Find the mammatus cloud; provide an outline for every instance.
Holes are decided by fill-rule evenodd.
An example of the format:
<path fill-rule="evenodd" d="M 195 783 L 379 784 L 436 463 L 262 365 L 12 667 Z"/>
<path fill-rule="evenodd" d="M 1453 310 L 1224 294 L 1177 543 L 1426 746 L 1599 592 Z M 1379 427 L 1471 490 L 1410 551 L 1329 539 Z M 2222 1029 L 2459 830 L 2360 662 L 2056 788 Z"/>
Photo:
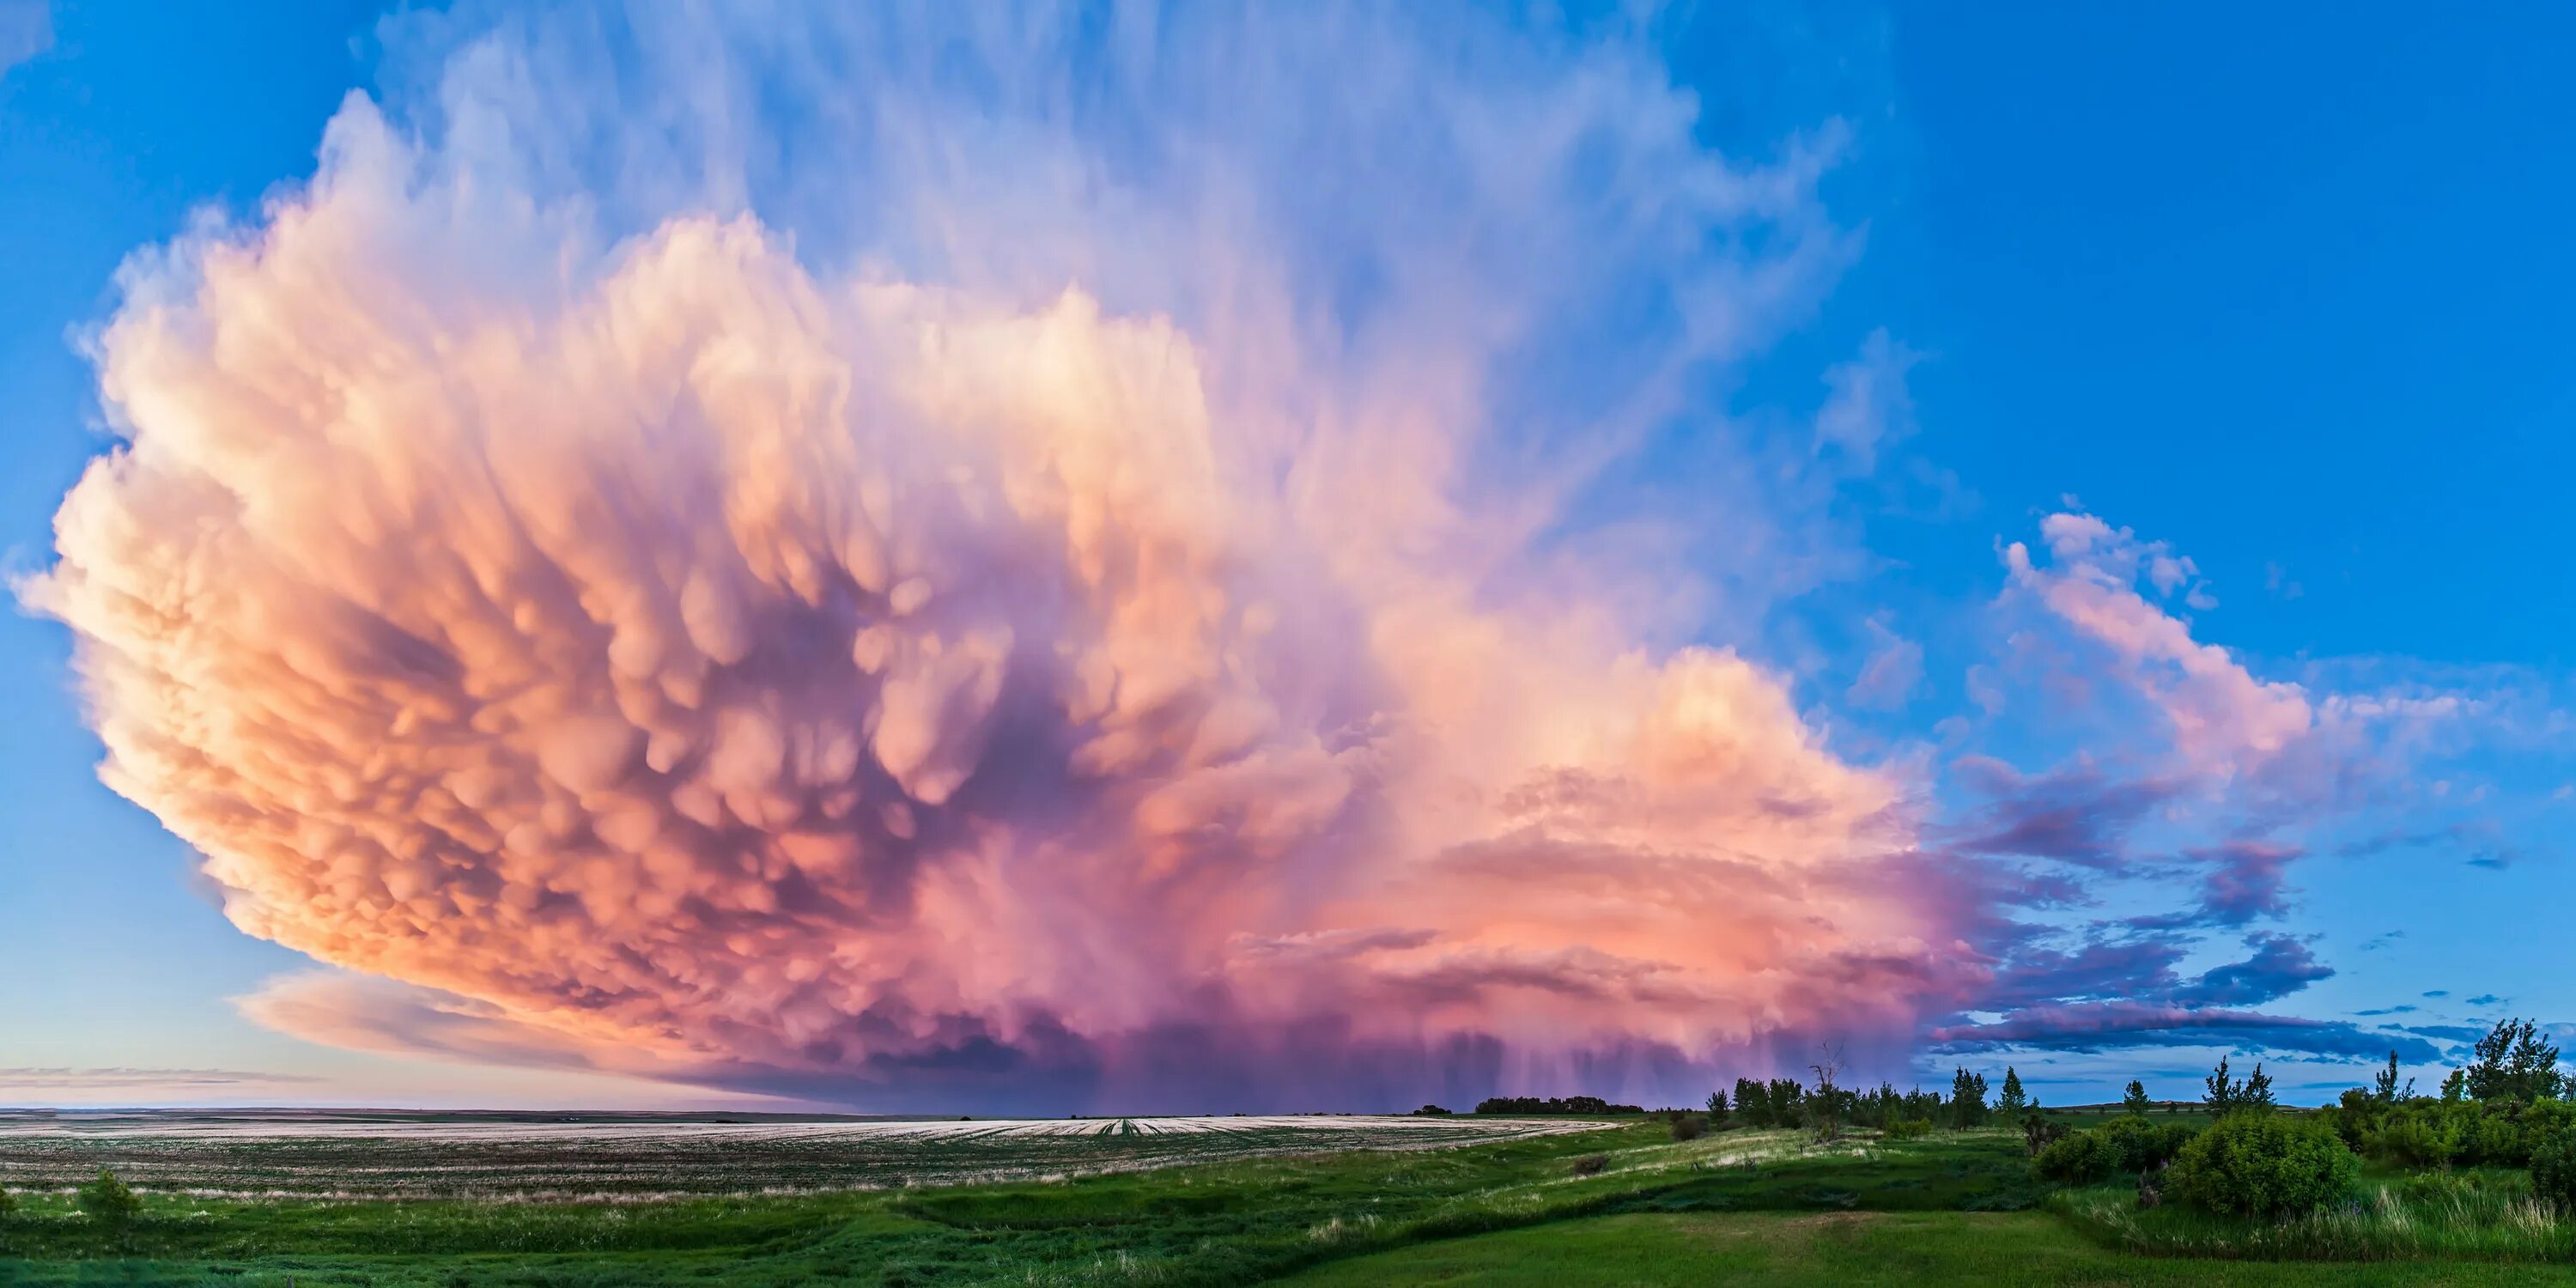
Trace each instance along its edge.
<path fill-rule="evenodd" d="M 21 594 L 72 629 L 112 785 L 201 851 L 234 923 L 348 972 L 286 978 L 243 1003 L 275 1028 L 355 1047 L 606 1070 L 887 1105 L 1253 1107 L 1515 1088 L 1682 1095 L 1698 1062 L 1830 1030 L 1901 1048 L 1917 1015 L 1979 971 L 1951 929 L 1969 900 L 1918 855 L 1904 779 L 1836 756 L 1777 675 L 1723 647 L 1655 647 L 1627 592 L 1638 570 L 1593 559 L 1556 516 L 1587 451 L 1668 410 L 1660 389 L 1744 350 L 1830 270 L 1806 151 L 1745 167 L 1699 146 L 1690 101 L 1627 46 L 1394 27 L 1356 44 L 1282 16 L 1238 29 L 1159 28 L 1120 11 L 1113 48 L 1075 47 L 1079 24 L 1041 21 L 1034 46 L 955 29 L 963 59 L 1107 58 L 1110 91 L 1158 99 L 1133 119 L 1048 98 L 940 105 L 926 70 L 806 91 L 819 171 L 844 143 L 869 182 L 778 193 L 779 224 L 723 138 L 686 157 L 613 153 L 620 188 L 588 191 L 601 103 L 547 111 L 588 84 L 546 33 L 463 43 L 413 128 L 354 97 L 332 123 L 309 187 L 135 262 L 96 349 L 105 401 L 125 439 L 64 501 L 55 564 Z M 1239 169 L 1259 129 L 1354 130 L 1284 149 L 1377 145 L 1302 84 L 1361 99 L 1401 83 L 1438 109 L 1417 123 L 1419 203 L 1357 215 L 1349 247 L 1266 217 L 1290 177 Z M 1512 402 L 1520 359 L 1640 282 L 1662 292 L 1665 325 L 1588 427 Z M 723 100 L 740 31 L 647 30 L 645 75 Z M 1254 106 L 1176 127 L 1216 53 Z M 1468 240 L 1403 218 L 1455 206 L 1535 211 Z M 1367 48 L 1361 68 L 1267 65 Z M 1454 35 L 1487 77 L 1441 69 Z M 1137 149 L 1118 125 L 1179 131 Z"/>

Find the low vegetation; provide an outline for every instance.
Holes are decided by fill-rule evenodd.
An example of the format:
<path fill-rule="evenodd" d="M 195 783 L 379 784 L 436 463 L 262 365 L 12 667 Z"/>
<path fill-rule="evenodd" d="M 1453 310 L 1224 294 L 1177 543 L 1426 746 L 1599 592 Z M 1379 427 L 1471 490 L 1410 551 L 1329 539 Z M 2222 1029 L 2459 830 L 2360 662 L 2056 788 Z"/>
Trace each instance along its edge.
<path fill-rule="evenodd" d="M 1735 1276 L 1768 1282 L 2511 1283 L 2576 1283 L 2576 1130 L 2555 1050 L 2518 1023 L 2502 1027 L 2436 1096 L 2418 1096 L 2390 1069 L 2323 1110 L 2278 1106 L 2262 1069 L 2214 1071 L 2197 1106 L 2154 1101 L 2134 1082 L 2118 1105 L 2050 1111 L 2007 1068 L 1991 1098 L 1985 1074 L 1957 1069 L 1946 1094 L 1840 1088 L 1830 1053 L 1807 1082 L 1741 1080 L 1700 1109 L 1647 1114 L 1577 1096 L 1526 1117 L 1438 1113 L 1383 1119 L 1076 1120 L 1062 1123 L 830 1124 L 704 1132 L 624 1131 L 600 1171 L 540 1181 L 533 1168 L 604 1163 L 542 1132 L 494 1133 L 417 1124 L 266 1134 L 145 1135 L 34 1149 L 0 1125 L 0 1277 L 13 1285 L 107 1282 L 568 1288 L 668 1284 L 1241 1284 L 1301 1274 L 1313 1282 L 1680 1283 Z M 660 1165 L 649 1187 L 626 1180 L 644 1159 Z"/>

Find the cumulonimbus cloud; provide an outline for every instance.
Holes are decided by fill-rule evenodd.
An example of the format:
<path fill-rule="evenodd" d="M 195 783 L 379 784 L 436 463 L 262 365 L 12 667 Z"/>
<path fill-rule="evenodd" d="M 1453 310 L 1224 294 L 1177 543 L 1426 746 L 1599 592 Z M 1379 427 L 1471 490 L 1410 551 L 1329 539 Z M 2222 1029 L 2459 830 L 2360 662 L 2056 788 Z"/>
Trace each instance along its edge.
<path fill-rule="evenodd" d="M 94 464 L 60 510 L 56 562 L 21 594 L 73 629 L 111 784 L 201 851 L 235 924 L 347 972 L 290 978 L 246 1004 L 267 1023 L 327 1041 L 907 1104 L 1256 1106 L 1510 1087 L 1687 1094 L 1698 1062 L 1822 1032 L 1903 1036 L 1930 998 L 1955 1004 L 1967 965 L 1942 873 L 1913 855 L 1907 783 L 1834 754 L 1776 675 L 1723 647 L 1653 647 L 1626 578 L 1551 531 L 1564 470 L 1479 471 L 1479 455 L 1564 451 L 1536 420 L 1501 436 L 1512 361 L 1546 338 L 1544 318 L 1639 274 L 1613 238 L 1474 250 L 1574 255 L 1515 294 L 1393 222 L 1374 324 L 1351 323 L 1260 217 L 1223 248 L 1168 246 L 1194 277 L 1098 239 L 1119 212 L 1161 229 L 1283 195 L 1228 167 L 1237 138 L 1176 136 L 1137 174 L 1088 149 L 1080 112 L 930 121 L 1079 194 L 1058 217 L 879 159 L 881 186 L 844 189 L 853 225 L 943 240 L 920 274 L 862 252 L 822 265 L 810 191 L 775 225 L 749 184 L 586 192 L 530 85 L 550 45 L 493 38 L 455 53 L 432 124 L 410 132 L 358 97 L 331 124 L 316 177 L 247 226 L 211 227 L 135 263 L 95 353 L 123 446 Z M 1704 262 L 1711 233 L 1809 222 L 1806 158 L 1739 170 L 1691 142 L 1687 99 L 1628 61 L 1545 44 L 1508 50 L 1507 99 L 1444 101 L 1426 129 L 1478 185 L 1508 183 L 1563 224 L 1500 230 L 1532 242 L 1686 216 L 1688 272 L 1647 390 L 1734 352 L 1820 268 L 1788 232 Z M 1054 236 L 1060 285 L 1032 294 L 973 266 L 1026 261 L 1046 239 L 997 236 L 1003 218 Z M 1562 136 L 1495 138 L 1535 102 L 1563 110 Z M 1391 77 L 1420 33 L 1368 49 Z M 1571 175 L 1644 188 L 1565 195 Z"/>

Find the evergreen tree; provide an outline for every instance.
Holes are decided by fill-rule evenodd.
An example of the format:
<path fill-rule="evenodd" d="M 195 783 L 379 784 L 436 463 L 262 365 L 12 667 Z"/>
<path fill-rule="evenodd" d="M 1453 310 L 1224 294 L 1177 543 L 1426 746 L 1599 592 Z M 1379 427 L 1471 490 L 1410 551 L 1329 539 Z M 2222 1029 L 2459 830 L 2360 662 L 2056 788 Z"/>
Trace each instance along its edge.
<path fill-rule="evenodd" d="M 1719 1128 L 1725 1125 L 1730 1110 L 1726 1092 L 1723 1088 L 1713 1091 L 1707 1099 L 1706 1104 L 1709 1125 L 1713 1128 Z"/>
<path fill-rule="evenodd" d="M 1775 1126 L 1794 1128 L 1805 1124 L 1801 1101 L 1805 1099 L 1803 1086 L 1795 1079 L 1773 1079 L 1767 1085 L 1767 1093 Z"/>
<path fill-rule="evenodd" d="M 2400 1074 L 2398 1056 L 2392 1049 L 2386 1068 L 2376 1075 L 2372 1097 L 2383 1105 L 2387 1105 L 2414 1098 L 2414 1081 L 2409 1077 L 2401 1091 L 2398 1081 Z"/>
<path fill-rule="evenodd" d="M 2152 1108 L 2152 1103 L 2141 1081 L 2133 1079 L 2126 1087 L 2123 1098 L 2123 1106 L 2126 1111 L 2133 1114 L 2144 1115 Z"/>
<path fill-rule="evenodd" d="M 2476 1059 L 2465 1072 L 2465 1090 L 2468 1097 L 2480 1101 L 2503 1100 L 2535 1101 L 2556 1095 L 2563 1081 L 2557 1070 L 2559 1048 L 2539 1038 L 2535 1021 L 2508 1019 L 2498 1022 L 2491 1032 L 2475 1044 Z"/>
<path fill-rule="evenodd" d="M 2206 1091 L 2203 1102 L 2214 1112 L 2222 1115 L 2239 1104 L 2244 1094 L 2244 1081 L 2230 1078 L 2228 1058 L 2222 1056 L 2213 1074 L 2204 1080 Z"/>
<path fill-rule="evenodd" d="M 1995 1104 L 1996 1112 L 2012 1119 L 2034 1103 L 2027 1095 L 2014 1067 L 2008 1066 L 2006 1076 Z"/>
<path fill-rule="evenodd" d="M 1954 1125 L 1962 1129 L 1981 1125 L 1985 1118 L 1987 1086 L 1983 1074 L 1972 1074 L 1962 1066 L 1954 1071 L 1953 1090 L 1950 1103 Z"/>
<path fill-rule="evenodd" d="M 2272 1081 L 2264 1071 L 2262 1064 L 2259 1060 L 2256 1068 L 2245 1081 L 2238 1095 L 2238 1102 L 2241 1107 L 2265 1110 L 2275 1108 L 2275 1102 L 2272 1090 Z"/>
<path fill-rule="evenodd" d="M 2447 1103 L 2456 1103 L 2464 1098 L 2467 1074 L 2465 1070 L 2453 1069 L 2446 1078 L 2441 1089 L 2441 1099 Z"/>
<path fill-rule="evenodd" d="M 1746 1078 L 1738 1078 L 1735 1088 L 1735 1104 L 1737 1113 L 1747 1127 L 1759 1129 L 1773 1126 L 1773 1120 L 1766 1090 L 1762 1084 Z"/>

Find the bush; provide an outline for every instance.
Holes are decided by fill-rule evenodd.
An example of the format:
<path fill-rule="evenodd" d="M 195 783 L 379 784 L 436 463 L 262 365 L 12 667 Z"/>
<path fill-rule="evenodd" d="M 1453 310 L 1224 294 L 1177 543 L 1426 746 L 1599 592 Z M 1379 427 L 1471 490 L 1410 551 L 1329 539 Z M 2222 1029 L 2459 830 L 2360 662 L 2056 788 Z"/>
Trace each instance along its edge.
<path fill-rule="evenodd" d="M 1678 1143 L 1698 1139 L 1706 1129 L 1706 1119 L 1701 1116 L 1685 1112 L 1673 1114 L 1670 1121 L 1670 1138 Z"/>
<path fill-rule="evenodd" d="M 2022 1123 L 2024 1129 L 2026 1152 L 2035 1158 L 2049 1146 L 2067 1135 L 2069 1130 L 2065 1125 L 2035 1112 L 2025 1116 Z"/>
<path fill-rule="evenodd" d="M 2089 1131 L 2070 1133 L 2045 1146 L 2033 1162 L 2034 1172 L 2042 1178 L 2059 1184 L 2078 1185 L 2093 1183 L 2107 1178 L 2118 1164 L 2115 1154 L 2100 1135 Z"/>
<path fill-rule="evenodd" d="M 1884 1137 L 1891 1140 L 1914 1140 L 1928 1136 L 1933 1124 L 1925 1118 L 1905 1118 L 1890 1121 L 1883 1130 Z"/>
<path fill-rule="evenodd" d="M 1453 1116 L 1452 1111 L 1436 1104 L 1426 1104 L 1412 1112 L 1411 1116 Z"/>
<path fill-rule="evenodd" d="M 2096 1130 L 2113 1153 L 2117 1170 L 2134 1173 L 2143 1172 L 2166 1166 L 2197 1133 L 2190 1126 L 2175 1123 L 2155 1124 L 2144 1117 L 2132 1115 L 2114 1119 Z"/>
<path fill-rule="evenodd" d="M 77 1189 L 75 1202 L 79 1210 L 97 1220 L 117 1222 L 128 1220 L 139 1213 L 141 1206 L 140 1198 L 110 1171 L 102 1169 L 96 1180 Z"/>
<path fill-rule="evenodd" d="M 4 1189 L 0 1189 L 0 1218 L 6 1218 L 14 1212 L 17 1202 L 14 1196 Z"/>
<path fill-rule="evenodd" d="M 1577 1157 L 1572 1164 L 1572 1173 L 1577 1176 L 1590 1176 L 1602 1173 L 1606 1168 L 1609 1160 L 1606 1154 L 1596 1153 Z"/>
<path fill-rule="evenodd" d="M 2576 1216 L 2576 1129 L 2560 1131 L 2536 1144 L 2531 1151 L 2530 1169 L 2535 1195 L 2572 1216 Z"/>
<path fill-rule="evenodd" d="M 2365 1138 L 2372 1153 L 2383 1160 L 2410 1167 L 2447 1167 L 2462 1149 L 2460 1126 L 2463 1117 L 2439 1102 L 2423 1101 L 2388 1114 Z"/>
<path fill-rule="evenodd" d="M 2221 1214 L 2268 1217 L 2306 1213 L 2348 1192 L 2358 1179 L 2360 1161 L 2322 1118 L 2271 1113 L 2231 1112 L 2182 1147 L 2171 1167 L 2171 1186 L 2182 1197 L 2207 1210 Z"/>

